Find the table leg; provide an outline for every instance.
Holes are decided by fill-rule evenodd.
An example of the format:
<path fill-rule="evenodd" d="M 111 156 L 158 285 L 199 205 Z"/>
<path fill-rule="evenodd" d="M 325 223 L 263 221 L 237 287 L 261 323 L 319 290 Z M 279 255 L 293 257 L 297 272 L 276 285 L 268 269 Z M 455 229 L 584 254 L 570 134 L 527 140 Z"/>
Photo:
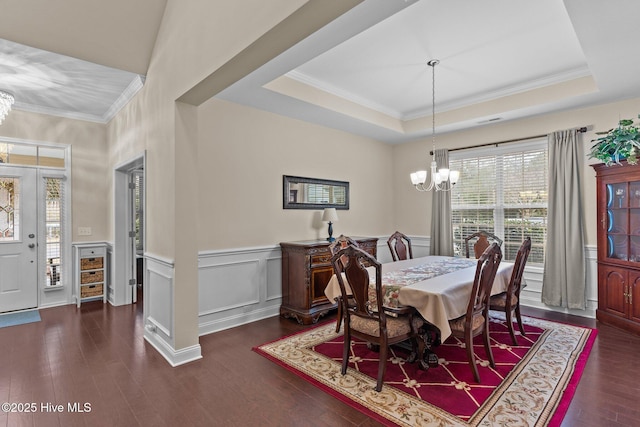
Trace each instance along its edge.
<path fill-rule="evenodd" d="M 437 367 L 439 364 L 437 355 L 433 350 L 433 348 L 441 344 L 440 333 L 436 327 L 431 325 L 425 324 L 421 329 L 421 335 L 424 345 L 424 351 L 419 360 L 420 368 L 426 370 L 430 367 Z"/>

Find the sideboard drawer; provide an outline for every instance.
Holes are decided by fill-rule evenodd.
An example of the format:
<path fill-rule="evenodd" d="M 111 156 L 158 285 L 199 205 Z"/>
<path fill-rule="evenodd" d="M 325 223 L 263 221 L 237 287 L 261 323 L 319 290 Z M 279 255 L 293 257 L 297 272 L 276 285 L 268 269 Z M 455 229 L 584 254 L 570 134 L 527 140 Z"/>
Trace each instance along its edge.
<path fill-rule="evenodd" d="M 312 268 L 318 266 L 327 266 L 331 264 L 331 255 L 327 246 L 327 253 L 323 253 L 312 255 L 310 260 Z"/>

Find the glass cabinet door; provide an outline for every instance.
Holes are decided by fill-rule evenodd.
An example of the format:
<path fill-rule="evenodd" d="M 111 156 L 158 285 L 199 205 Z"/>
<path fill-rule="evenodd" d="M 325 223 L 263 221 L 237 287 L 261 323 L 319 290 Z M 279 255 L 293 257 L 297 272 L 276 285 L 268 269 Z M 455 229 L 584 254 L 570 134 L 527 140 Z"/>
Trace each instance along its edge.
<path fill-rule="evenodd" d="M 607 257 L 619 260 L 634 262 L 640 262 L 640 180 L 639 181 L 625 182 L 610 183 L 606 185 L 607 197 L 606 213 L 607 235 Z"/>

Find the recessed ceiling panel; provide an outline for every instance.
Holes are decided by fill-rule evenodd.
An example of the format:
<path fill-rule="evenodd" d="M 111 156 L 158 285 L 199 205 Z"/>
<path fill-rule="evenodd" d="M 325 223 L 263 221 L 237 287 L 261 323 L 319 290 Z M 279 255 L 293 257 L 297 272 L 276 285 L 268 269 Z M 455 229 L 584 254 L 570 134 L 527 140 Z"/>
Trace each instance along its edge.
<path fill-rule="evenodd" d="M 589 75 L 589 68 L 562 1 L 544 0 L 533 2 L 505 0 L 468 1 L 464 0 L 421 0 L 310 61 L 296 68 L 289 76 L 329 92 L 401 119 L 408 119 L 430 113 L 432 77 L 427 61 L 438 58 L 440 63 L 436 68 L 436 102 L 440 110 L 455 108 Z"/>

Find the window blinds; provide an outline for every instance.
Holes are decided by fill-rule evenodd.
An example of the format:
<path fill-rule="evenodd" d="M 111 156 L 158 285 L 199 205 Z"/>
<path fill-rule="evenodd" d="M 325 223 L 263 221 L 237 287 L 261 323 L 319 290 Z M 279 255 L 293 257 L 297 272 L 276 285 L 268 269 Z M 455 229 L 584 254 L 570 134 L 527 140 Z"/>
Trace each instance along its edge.
<path fill-rule="evenodd" d="M 461 171 L 461 179 L 452 191 L 452 213 L 455 251 L 457 255 L 464 255 L 464 237 L 479 230 L 491 231 L 504 240 L 503 248 L 504 260 L 514 260 L 519 246 L 527 235 L 532 237 L 532 251 L 529 259 L 530 263 L 543 263 L 546 237 L 548 164 L 548 152 L 546 140 L 542 139 L 522 144 L 511 144 L 500 147 L 458 151 L 450 153 L 450 169 Z"/>

